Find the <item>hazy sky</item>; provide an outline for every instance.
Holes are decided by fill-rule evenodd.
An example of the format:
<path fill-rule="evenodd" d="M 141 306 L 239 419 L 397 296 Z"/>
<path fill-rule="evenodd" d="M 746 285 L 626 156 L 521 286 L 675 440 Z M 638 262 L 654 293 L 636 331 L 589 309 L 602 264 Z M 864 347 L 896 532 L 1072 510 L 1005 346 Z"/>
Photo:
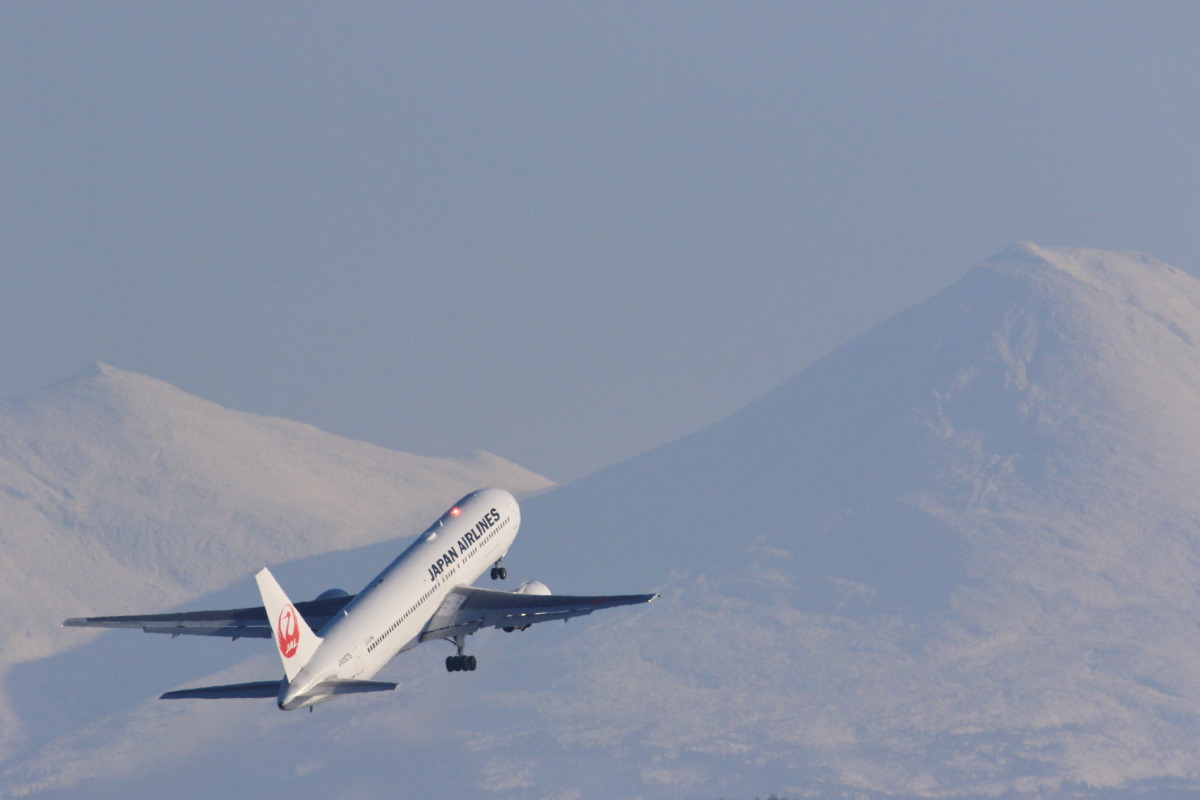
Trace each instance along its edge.
<path fill-rule="evenodd" d="M 389 4 L 3 3 L 0 15 L 0 396 L 22 394 L 78 372 L 94 359 L 151 375 L 232 408 L 291 418 L 396 449 L 443 456 L 484 448 L 563 481 L 677 438 L 721 418 L 886 317 L 932 294 L 1014 240 L 1143 251 L 1200 274 L 1200 7 L 1192 3 L 649 3 Z"/>

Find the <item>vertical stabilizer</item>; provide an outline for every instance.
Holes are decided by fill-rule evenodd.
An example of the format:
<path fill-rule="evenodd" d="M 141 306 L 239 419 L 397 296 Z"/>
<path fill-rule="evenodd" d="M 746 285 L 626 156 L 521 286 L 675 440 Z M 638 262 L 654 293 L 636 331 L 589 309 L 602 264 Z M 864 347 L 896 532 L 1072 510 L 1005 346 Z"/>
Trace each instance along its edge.
<path fill-rule="evenodd" d="M 255 577 L 283 664 L 288 682 L 305 666 L 323 639 L 316 636 L 288 598 L 268 569 L 264 567 Z"/>

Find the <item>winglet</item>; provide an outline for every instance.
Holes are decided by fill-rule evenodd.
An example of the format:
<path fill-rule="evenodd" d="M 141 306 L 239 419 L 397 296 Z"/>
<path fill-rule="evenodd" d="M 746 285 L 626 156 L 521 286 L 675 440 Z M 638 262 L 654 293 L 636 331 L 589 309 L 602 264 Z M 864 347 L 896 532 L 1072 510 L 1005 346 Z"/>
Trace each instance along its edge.
<path fill-rule="evenodd" d="M 268 569 L 264 567 L 255 577 L 289 683 L 309 660 L 322 641 L 311 629 L 291 602 Z"/>

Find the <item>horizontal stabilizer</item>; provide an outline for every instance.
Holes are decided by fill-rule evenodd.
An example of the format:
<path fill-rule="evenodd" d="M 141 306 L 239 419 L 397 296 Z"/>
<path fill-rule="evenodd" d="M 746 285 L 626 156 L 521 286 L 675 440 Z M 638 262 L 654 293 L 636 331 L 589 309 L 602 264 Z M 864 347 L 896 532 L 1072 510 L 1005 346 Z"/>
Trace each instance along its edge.
<path fill-rule="evenodd" d="M 331 680 L 318 683 L 306 696 L 319 696 L 340 695 L 356 693 L 384 691 L 391 691 L 397 689 L 398 683 L 366 680 Z"/>
<path fill-rule="evenodd" d="M 278 698 L 281 681 L 275 680 L 195 688 L 172 691 L 161 695 L 160 699 L 217 699 Z M 387 691 L 395 690 L 399 684 L 391 682 L 360 680 L 330 680 L 317 684 L 304 697 L 326 697 L 357 693 Z"/>
<path fill-rule="evenodd" d="M 172 691 L 162 694 L 159 699 L 223 699 L 246 698 L 277 698 L 280 688 L 280 680 L 275 680 L 195 688 Z"/>

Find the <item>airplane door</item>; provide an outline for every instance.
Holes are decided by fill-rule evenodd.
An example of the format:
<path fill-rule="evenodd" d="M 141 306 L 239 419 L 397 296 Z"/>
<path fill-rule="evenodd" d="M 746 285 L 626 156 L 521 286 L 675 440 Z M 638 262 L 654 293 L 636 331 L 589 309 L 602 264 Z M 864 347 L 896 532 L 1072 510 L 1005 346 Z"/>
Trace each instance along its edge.
<path fill-rule="evenodd" d="M 351 654 L 353 659 L 352 664 L 352 677 L 355 677 L 362 673 L 364 665 L 363 659 L 361 653 L 360 648 L 356 646 L 352 649 Z"/>

